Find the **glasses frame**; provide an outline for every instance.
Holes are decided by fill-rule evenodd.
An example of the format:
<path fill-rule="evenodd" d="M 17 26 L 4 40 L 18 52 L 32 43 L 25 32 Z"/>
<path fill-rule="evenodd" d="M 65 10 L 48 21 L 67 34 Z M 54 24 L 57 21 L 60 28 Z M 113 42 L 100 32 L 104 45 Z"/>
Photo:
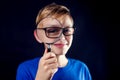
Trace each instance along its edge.
<path fill-rule="evenodd" d="M 59 38 L 63 33 L 64 35 L 65 36 L 69 36 L 74 34 L 76 29 L 75 27 L 63 27 L 65 28 L 57 27 L 47 27 L 43 28 L 36 28 L 36 32 L 37 34 L 37 30 L 44 30 L 45 31 L 45 35 L 49 38 Z M 61 34 L 57 37 L 51 37 L 47 35 L 47 28 L 57 28 L 62 29 Z M 66 35 L 64 32 L 66 28 L 72 28 L 73 30 L 73 34 Z"/>

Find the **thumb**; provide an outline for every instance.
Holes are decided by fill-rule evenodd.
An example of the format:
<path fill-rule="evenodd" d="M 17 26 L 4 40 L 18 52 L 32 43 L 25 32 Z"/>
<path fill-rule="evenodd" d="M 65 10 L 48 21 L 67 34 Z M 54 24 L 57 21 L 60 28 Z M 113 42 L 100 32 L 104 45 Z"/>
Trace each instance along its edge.
<path fill-rule="evenodd" d="M 49 48 L 45 47 L 44 55 L 48 53 L 48 49 Z"/>
<path fill-rule="evenodd" d="M 45 49 L 44 54 L 49 53 L 47 52 L 51 52 L 51 45 L 50 44 L 46 46 Z"/>

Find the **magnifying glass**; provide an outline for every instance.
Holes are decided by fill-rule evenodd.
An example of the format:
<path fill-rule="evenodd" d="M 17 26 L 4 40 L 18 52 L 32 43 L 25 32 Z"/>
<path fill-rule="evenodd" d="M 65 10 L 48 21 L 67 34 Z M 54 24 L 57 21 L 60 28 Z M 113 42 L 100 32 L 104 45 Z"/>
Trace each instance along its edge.
<path fill-rule="evenodd" d="M 62 26 L 60 22 L 60 21 L 57 20 L 57 19 L 49 17 L 42 19 L 39 24 L 39 26 L 43 26 L 42 27 L 38 27 L 36 30 L 36 32 L 38 39 L 42 40 L 43 42 L 44 43 L 48 45 L 47 48 L 48 48 L 48 52 L 52 51 L 51 50 L 51 45 L 52 45 L 59 40 L 62 34 L 62 29 L 61 31 Z M 43 39 L 40 37 L 44 35 L 43 32 L 43 30 L 46 36 L 47 37 L 43 37 L 45 38 Z"/>

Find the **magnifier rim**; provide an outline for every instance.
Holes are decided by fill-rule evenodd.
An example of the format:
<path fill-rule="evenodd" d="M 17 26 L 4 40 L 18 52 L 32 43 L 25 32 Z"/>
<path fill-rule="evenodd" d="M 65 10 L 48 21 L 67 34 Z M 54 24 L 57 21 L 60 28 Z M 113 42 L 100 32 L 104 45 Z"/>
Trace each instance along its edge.
<path fill-rule="evenodd" d="M 61 22 L 57 19 L 52 17 L 46 16 L 48 17 L 43 18 L 37 25 L 38 26 L 43 20 L 48 18 L 49 20 L 49 18 L 54 19 L 58 22 L 57 23 L 61 26 L 60 29 L 62 26 Z M 45 34 L 47 38 L 54 39 L 58 38 L 62 35 L 62 31 L 61 34 L 57 37 L 51 37 L 47 36 L 46 31 L 45 30 Z M 36 33 L 39 39 L 39 37 L 37 31 L 37 29 L 42 29 L 38 27 L 36 29 Z M 44 28 L 46 28 L 45 26 Z"/>
<path fill-rule="evenodd" d="M 46 17 L 42 19 L 38 24 L 38 25 L 45 19 L 49 18 L 54 19 L 58 22 L 61 27 L 56 27 L 59 28 L 63 28 L 62 24 L 61 23 L 58 19 L 51 17 Z M 60 38 L 63 33 L 63 29 L 62 31 L 58 37 L 51 37 L 47 36 L 46 31 L 45 33 L 47 38 L 54 39 L 55 39 L 52 43 L 53 43 L 57 41 L 58 39 L 59 38 Z M 38 27 L 37 26 L 36 31 L 37 37 L 39 38 L 37 31 L 39 29 L 46 29 L 47 27 L 42 28 Z M 73 34 L 67 35 L 63 34 L 66 36 L 69 36 L 74 34 L 76 28 L 72 27 L 69 28 L 74 28 L 74 30 Z M 51 44 L 51 43 L 43 42 L 44 43 Z M 49 27 L 50 27 L 50 26 L 49 25 Z"/>

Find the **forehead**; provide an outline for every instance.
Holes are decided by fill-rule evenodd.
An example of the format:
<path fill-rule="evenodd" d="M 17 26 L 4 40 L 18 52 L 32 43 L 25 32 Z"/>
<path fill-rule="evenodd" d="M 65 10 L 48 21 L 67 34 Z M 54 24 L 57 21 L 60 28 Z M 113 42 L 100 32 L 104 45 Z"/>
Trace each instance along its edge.
<path fill-rule="evenodd" d="M 47 27 L 52 27 L 50 26 L 54 27 L 52 26 L 63 27 L 72 27 L 73 25 L 73 21 L 70 16 L 66 15 L 66 16 L 55 17 L 55 16 L 45 18 L 41 21 L 40 22 L 38 25 L 38 27 L 42 28 Z"/>

